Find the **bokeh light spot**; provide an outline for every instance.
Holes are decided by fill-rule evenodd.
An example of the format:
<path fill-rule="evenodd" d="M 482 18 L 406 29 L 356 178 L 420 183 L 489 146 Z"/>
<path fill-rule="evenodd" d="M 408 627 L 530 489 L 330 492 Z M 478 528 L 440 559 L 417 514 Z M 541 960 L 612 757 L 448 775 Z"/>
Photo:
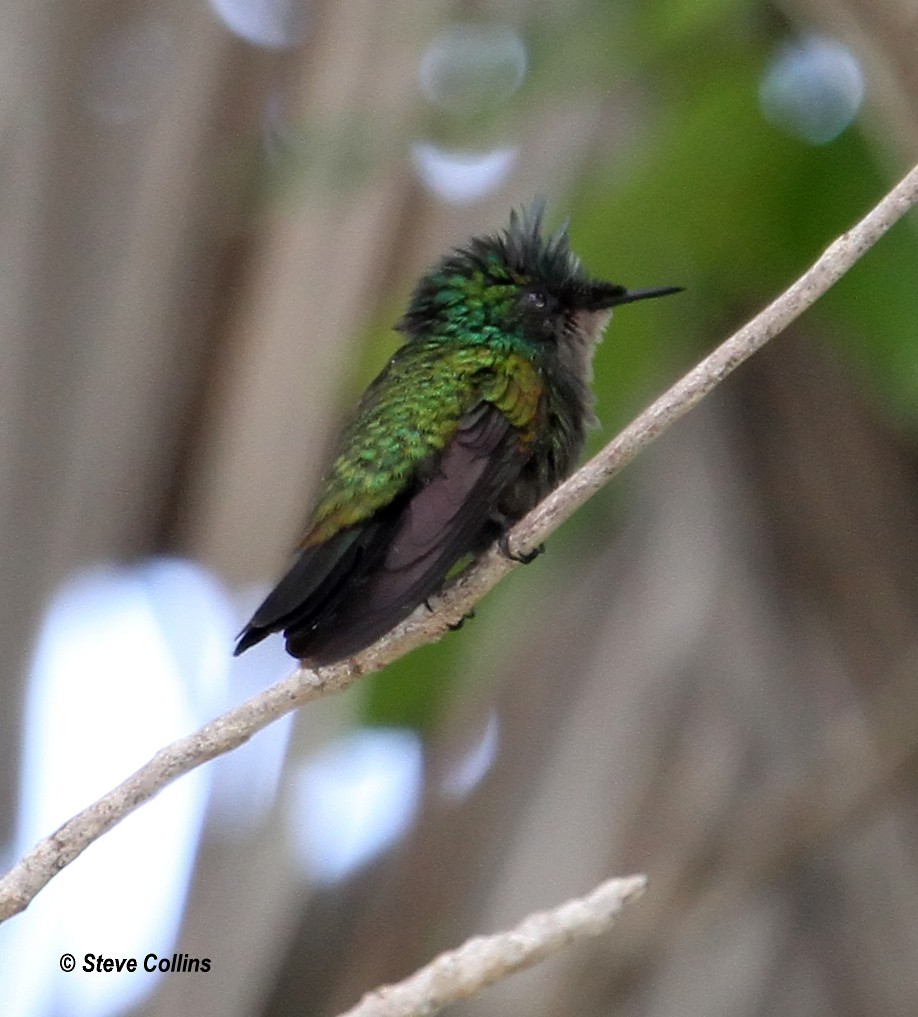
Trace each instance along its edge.
<path fill-rule="evenodd" d="M 519 158 L 519 148 L 515 146 L 505 146 L 482 152 L 459 151 L 446 149 L 429 142 L 415 142 L 411 149 L 412 162 L 418 175 L 427 188 L 438 197 L 452 203 L 460 204 L 475 201 L 497 189 L 505 180 Z"/>
<path fill-rule="evenodd" d="M 518 32 L 510 26 L 495 24 L 468 24 L 448 26 L 432 40 L 421 59 L 419 67 L 420 88 L 428 101 L 450 112 L 467 114 L 480 112 L 495 107 L 510 97 L 520 86 L 525 77 L 528 59 L 526 47 Z"/>
<path fill-rule="evenodd" d="M 860 109 L 864 95 L 864 79 L 859 62 L 849 49 L 836 40 L 812 36 L 796 42 L 783 45 L 770 62 L 760 86 L 760 101 L 763 114 L 768 121 L 814 145 L 820 145 L 832 141 L 850 125 Z"/>
<path fill-rule="evenodd" d="M 365 728 L 352 733 L 319 751 L 302 765 L 294 778 L 294 791 L 289 816 L 297 857 L 310 877 L 329 883 L 343 879 L 372 860 L 401 836 L 414 818 L 422 785 L 422 753 L 419 739 L 414 732 L 406 729 Z"/>
<path fill-rule="evenodd" d="M 209 0 L 211 7 L 229 31 L 245 41 L 267 48 L 288 48 L 301 44 L 307 34 L 310 12 L 307 0 Z"/>

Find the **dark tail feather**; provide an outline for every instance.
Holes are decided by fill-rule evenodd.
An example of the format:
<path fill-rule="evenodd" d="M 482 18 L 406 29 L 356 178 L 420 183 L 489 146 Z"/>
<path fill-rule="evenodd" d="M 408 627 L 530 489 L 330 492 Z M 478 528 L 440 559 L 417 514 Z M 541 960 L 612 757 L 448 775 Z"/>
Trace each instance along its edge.
<path fill-rule="evenodd" d="M 233 656 L 238 656 L 270 635 L 273 630 L 261 627 L 256 627 L 249 623 L 241 631 L 237 637 L 237 643 L 233 651 Z"/>
<path fill-rule="evenodd" d="M 269 635 L 294 626 L 308 628 L 340 598 L 346 579 L 363 556 L 363 547 L 375 526 L 362 529 L 354 529 L 340 533 L 323 544 L 304 549 L 292 566 L 262 603 L 240 634 L 233 653 L 237 656 Z"/>

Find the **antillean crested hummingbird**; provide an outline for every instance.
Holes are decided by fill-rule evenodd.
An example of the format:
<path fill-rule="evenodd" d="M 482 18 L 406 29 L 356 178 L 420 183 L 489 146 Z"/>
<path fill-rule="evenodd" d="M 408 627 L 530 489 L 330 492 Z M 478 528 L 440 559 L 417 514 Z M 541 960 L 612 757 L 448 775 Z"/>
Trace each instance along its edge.
<path fill-rule="evenodd" d="M 313 666 L 337 662 L 372 644 L 439 589 L 453 568 L 497 539 L 571 472 L 581 451 L 586 428 L 595 421 L 590 383 L 593 352 L 616 306 L 679 292 L 678 286 L 636 291 L 589 277 L 570 248 L 566 226 L 544 237 L 540 202 L 512 216 L 501 234 L 475 238 L 447 255 L 420 280 L 397 327 L 407 338 L 365 393 L 341 438 L 293 563 L 241 632 L 234 653 L 239 654 L 270 634 L 283 630 L 289 654 Z"/>

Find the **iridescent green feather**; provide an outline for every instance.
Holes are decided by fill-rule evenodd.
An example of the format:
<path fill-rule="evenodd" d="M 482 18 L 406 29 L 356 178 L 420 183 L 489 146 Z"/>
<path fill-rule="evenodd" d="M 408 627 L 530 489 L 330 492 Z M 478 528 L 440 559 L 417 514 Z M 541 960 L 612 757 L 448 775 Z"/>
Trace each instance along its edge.
<path fill-rule="evenodd" d="M 438 339 L 407 344 L 395 354 L 385 370 L 366 392 L 353 420 L 342 436 L 340 448 L 323 485 L 323 495 L 316 507 L 303 546 L 319 543 L 342 529 L 367 519 L 402 492 L 415 474 L 447 446 L 463 417 L 483 401 L 498 407 L 520 432 L 520 452 L 531 443 L 545 386 L 537 367 L 517 353 L 505 352 L 490 345 L 455 345 Z"/>

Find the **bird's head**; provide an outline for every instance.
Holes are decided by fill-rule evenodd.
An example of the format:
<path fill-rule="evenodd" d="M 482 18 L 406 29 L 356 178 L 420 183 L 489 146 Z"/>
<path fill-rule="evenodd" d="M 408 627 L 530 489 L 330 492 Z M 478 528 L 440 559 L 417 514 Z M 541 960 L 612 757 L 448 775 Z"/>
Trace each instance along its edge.
<path fill-rule="evenodd" d="M 543 203 L 535 202 L 520 212 L 512 211 L 508 226 L 499 234 L 473 238 L 465 247 L 455 249 L 421 279 L 414 291 L 407 311 L 397 326 L 412 339 L 455 338 L 463 342 L 516 346 L 521 343 L 548 356 L 568 350 L 589 348 L 599 340 L 615 306 L 680 291 L 678 287 L 635 291 L 591 277 L 571 249 L 566 225 L 543 237 L 542 231 Z"/>

